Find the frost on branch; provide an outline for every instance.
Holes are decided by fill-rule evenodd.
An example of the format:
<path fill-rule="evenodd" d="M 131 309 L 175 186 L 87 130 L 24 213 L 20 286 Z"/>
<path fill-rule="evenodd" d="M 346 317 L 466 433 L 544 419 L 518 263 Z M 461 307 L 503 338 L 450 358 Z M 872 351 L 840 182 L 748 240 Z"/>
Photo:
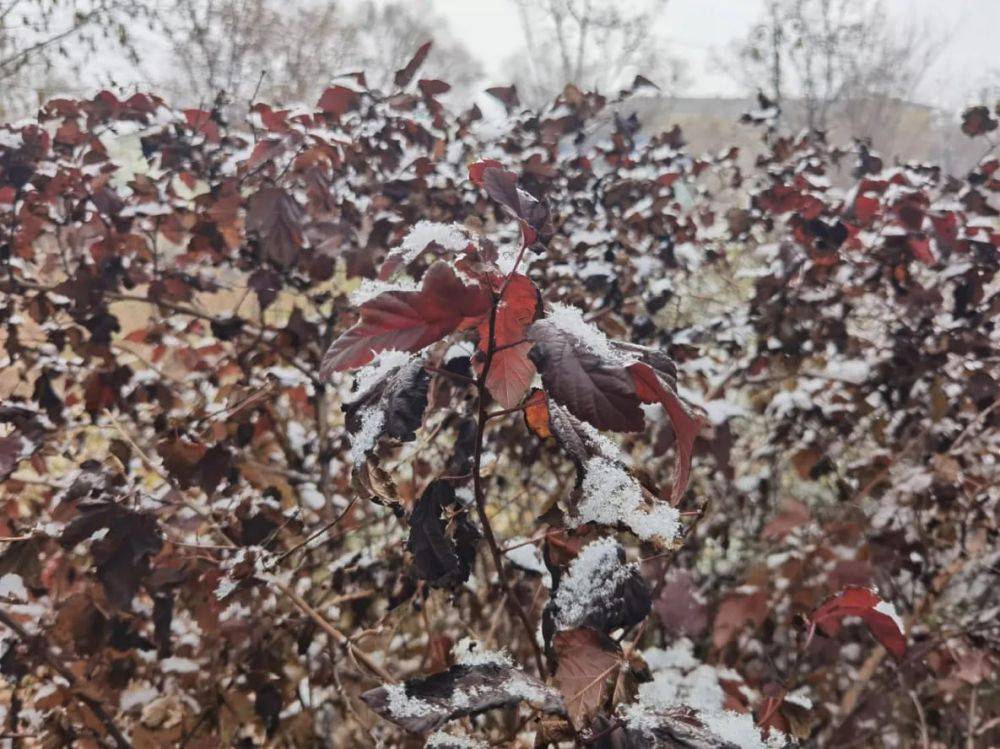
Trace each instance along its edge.
<path fill-rule="evenodd" d="M 424 733 L 438 729 L 449 721 L 460 717 L 474 715 L 496 708 L 513 707 L 523 702 L 545 713 L 564 715 L 565 709 L 561 696 L 536 678 L 518 669 L 494 662 L 471 665 L 457 665 L 437 674 L 408 680 L 402 684 L 388 685 L 365 692 L 360 696 L 374 712 L 414 733 Z"/>

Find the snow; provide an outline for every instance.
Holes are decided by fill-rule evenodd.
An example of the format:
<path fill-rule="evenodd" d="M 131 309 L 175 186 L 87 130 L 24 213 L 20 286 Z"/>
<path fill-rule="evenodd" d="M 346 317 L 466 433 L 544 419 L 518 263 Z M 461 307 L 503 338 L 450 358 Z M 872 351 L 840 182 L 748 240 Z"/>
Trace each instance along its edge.
<path fill-rule="evenodd" d="M 641 486 L 622 466 L 604 457 L 596 456 L 589 459 L 585 467 L 585 474 L 582 486 L 582 499 L 578 506 L 577 524 L 589 522 L 610 526 L 624 524 L 639 538 L 645 540 L 655 540 L 662 544 L 669 544 L 676 538 L 680 525 L 679 512 L 667 503 L 654 501 L 651 507 L 646 505 Z"/>
<path fill-rule="evenodd" d="M 403 265 L 408 264 L 422 253 L 430 243 L 435 242 L 447 251 L 458 253 L 463 251 L 469 243 L 469 238 L 458 224 L 447 224 L 423 220 L 417 223 L 404 238 L 398 250 L 392 254 L 402 254 Z"/>
<path fill-rule="evenodd" d="M 814 705 L 813 701 L 805 693 L 803 688 L 799 690 L 786 694 L 784 699 L 784 701 L 798 706 L 810 711 Z"/>
<path fill-rule="evenodd" d="M 181 657 L 174 656 L 162 660 L 160 663 L 161 670 L 166 673 L 182 673 L 180 674 L 194 673 L 201 670 L 201 666 L 196 662 L 190 659 Z"/>
<path fill-rule="evenodd" d="M 543 578 L 544 587 L 551 588 L 551 575 L 544 563 L 541 552 L 535 544 L 522 537 L 517 537 L 510 540 L 512 547 L 504 555 L 515 565 L 522 569 L 539 574 Z"/>
<path fill-rule="evenodd" d="M 654 673 L 652 681 L 639 685 L 638 704 L 627 709 L 625 716 L 630 726 L 637 730 L 650 731 L 657 721 L 657 713 L 687 708 L 695 710 L 706 729 L 719 738 L 745 749 L 770 749 L 784 744 L 785 737 L 776 731 L 766 740 L 756 726 L 751 713 L 738 713 L 724 708 L 726 696 L 719 682 L 720 677 L 731 677 L 712 666 L 698 662 L 693 656 L 691 643 L 681 639 L 667 651 L 652 649 L 643 654 Z"/>
<path fill-rule="evenodd" d="M 689 670 L 699 666 L 699 661 L 693 656 L 693 644 L 688 638 L 680 638 L 665 649 L 654 647 L 647 649 L 642 656 L 652 671 L 671 669 Z"/>
<path fill-rule="evenodd" d="M 557 327 L 564 333 L 575 338 L 591 353 L 608 362 L 623 366 L 635 362 L 632 358 L 613 348 L 604 333 L 594 326 L 584 320 L 582 311 L 575 307 L 557 303 L 550 306 L 545 318 Z"/>
<path fill-rule="evenodd" d="M 417 291 L 421 287 L 417 281 L 407 276 L 401 276 L 392 282 L 388 282 L 374 279 L 364 279 L 359 286 L 350 295 L 350 303 L 355 306 L 359 306 L 384 293 L 399 291 Z"/>
<path fill-rule="evenodd" d="M 825 373 L 829 377 L 847 381 L 853 384 L 861 384 L 867 379 L 870 373 L 870 367 L 867 362 L 860 360 L 845 360 L 841 361 L 831 362 L 826 366 Z"/>
<path fill-rule="evenodd" d="M 161 691 L 149 686 L 136 686 L 128 689 L 122 692 L 119 702 L 119 707 L 122 712 L 127 712 L 133 708 L 147 704 L 160 695 Z"/>
<path fill-rule="evenodd" d="M 905 634 L 905 626 L 895 607 L 892 603 L 882 600 L 875 606 L 874 610 L 887 616 L 896 624 L 901 634 Z"/>
<path fill-rule="evenodd" d="M 8 573 L 0 577 L 0 599 L 15 599 L 21 601 L 28 601 L 28 594 L 21 576 L 13 573 Z"/>
<path fill-rule="evenodd" d="M 430 715 L 434 712 L 433 706 L 418 698 L 411 697 L 406 694 L 405 686 L 400 684 L 386 685 L 385 688 L 388 709 L 391 715 L 398 718 L 407 718 L 422 717 Z"/>
<path fill-rule="evenodd" d="M 413 355 L 407 352 L 394 350 L 388 350 L 380 353 L 367 365 L 355 373 L 355 388 L 343 402 L 348 403 L 354 403 L 362 398 L 383 380 L 390 372 L 407 364 L 413 359 Z"/>
<path fill-rule="evenodd" d="M 439 731 L 430 735 L 425 744 L 427 748 L 444 746 L 462 749 L 488 749 L 489 745 L 488 743 L 476 739 L 447 733 L 443 731 Z"/>
<path fill-rule="evenodd" d="M 467 666 L 496 665 L 509 668 L 513 666 L 513 662 L 509 654 L 505 651 L 494 651 L 486 649 L 479 641 L 466 637 L 459 641 L 454 648 L 455 661 L 457 665 Z"/>
<path fill-rule="evenodd" d="M 586 619 L 595 603 L 610 598 L 622 580 L 638 567 L 634 564 L 621 564 L 620 557 L 622 546 L 610 536 L 596 540 L 585 546 L 571 564 L 556 593 L 555 602 L 558 608 L 557 629 L 568 629 L 578 626 Z"/>
<path fill-rule="evenodd" d="M 385 412 L 376 405 L 369 407 L 361 411 L 361 425 L 357 433 L 349 435 L 351 446 L 349 456 L 352 462 L 356 465 L 363 463 L 368 452 L 374 448 L 385 421 Z"/>

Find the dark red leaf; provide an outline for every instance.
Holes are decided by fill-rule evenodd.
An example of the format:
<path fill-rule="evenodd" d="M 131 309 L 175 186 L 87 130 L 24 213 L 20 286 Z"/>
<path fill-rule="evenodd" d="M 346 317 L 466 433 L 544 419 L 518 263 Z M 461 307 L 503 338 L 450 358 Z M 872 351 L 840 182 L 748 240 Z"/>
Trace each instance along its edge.
<path fill-rule="evenodd" d="M 565 406 L 574 415 L 598 428 L 616 431 L 640 431 L 645 423 L 635 386 L 628 372 L 616 364 L 606 362 L 583 345 L 581 341 L 545 318 L 536 322 L 529 328 L 528 336 L 535 343 L 530 356 L 541 375 L 545 389 L 551 398 Z"/>
<path fill-rule="evenodd" d="M 998 128 L 998 120 L 992 116 L 990 110 L 985 106 L 974 106 L 965 110 L 962 115 L 962 123 L 961 130 L 968 136 L 973 137 L 984 135 Z"/>
<path fill-rule="evenodd" d="M 394 83 L 400 87 L 405 87 L 412 79 L 425 60 L 432 46 L 432 42 L 428 41 L 421 45 L 417 51 L 405 67 L 397 71 L 394 76 Z"/>
<path fill-rule="evenodd" d="M 660 403 L 668 415 L 675 434 L 677 457 L 674 470 L 671 493 L 671 501 L 676 504 L 683 495 L 689 483 L 694 444 L 701 430 L 701 421 L 692 415 L 673 389 L 647 364 L 639 362 L 629 367 L 639 399 L 644 403 Z"/>
<path fill-rule="evenodd" d="M 605 634 L 587 627 L 557 632 L 553 639 L 553 647 L 559 664 L 554 676 L 555 684 L 562 694 L 571 721 L 578 730 L 586 726 L 602 708 L 624 662 L 621 646 Z"/>
<path fill-rule="evenodd" d="M 842 619 L 849 616 L 856 616 L 862 619 L 877 640 L 891 653 L 897 658 L 902 658 L 906 650 L 906 642 L 902 624 L 891 605 L 883 601 L 876 592 L 869 588 L 857 586 L 849 586 L 829 598 L 814 611 L 809 618 L 813 627 L 817 627 L 829 636 L 834 637 L 839 633 L 842 625 Z"/>
<path fill-rule="evenodd" d="M 509 115 L 516 107 L 520 106 L 520 101 L 518 95 L 516 86 L 511 85 L 504 87 L 493 87 L 486 89 L 486 93 L 500 101 Z"/>
<path fill-rule="evenodd" d="M 247 231 L 256 233 L 267 256 L 274 262 L 282 266 L 290 266 L 297 260 L 299 251 L 303 245 L 302 218 L 302 210 L 293 197 L 283 189 L 275 187 L 268 187 L 260 190 L 249 198 L 247 210 Z"/>
<path fill-rule="evenodd" d="M 380 351 L 388 350 L 417 351 L 460 327 L 479 322 L 480 317 L 489 311 L 492 301 L 489 291 L 479 283 L 466 284 L 448 263 L 438 260 L 425 273 L 420 291 L 392 291 L 383 293 L 362 305 L 360 321 L 336 340 L 327 352 L 320 372 L 325 378 L 333 372 L 359 367 L 369 362 Z"/>
<path fill-rule="evenodd" d="M 340 116 L 356 107 L 360 99 L 358 92 L 340 85 L 336 85 L 325 90 L 318 101 L 317 106 L 319 109 L 326 113 Z"/>

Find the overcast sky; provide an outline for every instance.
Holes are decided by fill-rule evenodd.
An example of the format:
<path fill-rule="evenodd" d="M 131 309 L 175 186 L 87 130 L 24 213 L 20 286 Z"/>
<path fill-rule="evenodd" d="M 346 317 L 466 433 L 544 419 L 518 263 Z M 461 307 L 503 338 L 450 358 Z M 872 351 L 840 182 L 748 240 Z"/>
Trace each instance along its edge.
<path fill-rule="evenodd" d="M 1000 87 L 1000 48 L 996 39 L 1000 30 L 1000 0 L 885 0 L 895 24 L 927 24 L 946 41 L 914 97 L 919 101 L 954 111 L 978 100 L 977 96 L 989 86 Z M 735 96 L 744 93 L 714 60 L 734 40 L 743 36 L 761 15 L 762 0 L 667 0 L 656 29 L 666 46 L 668 53 L 685 61 L 688 86 L 680 93 L 691 96 Z M 449 31 L 483 62 L 487 83 L 509 83 L 504 64 L 522 45 L 522 33 L 515 0 L 429 0 L 449 27 Z M 145 45 L 146 63 L 138 68 L 123 66 L 120 57 L 101 55 L 91 58 L 81 71 L 81 85 L 90 89 L 111 72 L 118 83 L 154 88 L 164 65 L 170 65 L 169 54 L 155 38 Z M 602 0 L 627 4 L 632 0 Z"/>
<path fill-rule="evenodd" d="M 1000 0 L 886 0 L 894 21 L 901 24 L 928 23 L 937 32 L 947 36 L 947 43 L 918 92 L 918 98 L 926 103 L 953 108 L 963 105 L 985 85 L 1000 85 Z M 723 50 L 730 41 L 744 34 L 760 15 L 762 0 L 668 0 L 658 28 L 672 54 L 686 60 L 691 84 L 685 93 L 692 95 L 734 95 L 739 93 L 733 81 L 711 64 L 712 53 Z M 513 0 L 432 0 L 433 4 L 447 20 L 454 35 L 464 41 L 471 51 L 482 59 L 490 78 L 503 81 L 503 62 L 522 44 L 519 20 Z M 627 4 L 629 0 L 605 0 Z"/>

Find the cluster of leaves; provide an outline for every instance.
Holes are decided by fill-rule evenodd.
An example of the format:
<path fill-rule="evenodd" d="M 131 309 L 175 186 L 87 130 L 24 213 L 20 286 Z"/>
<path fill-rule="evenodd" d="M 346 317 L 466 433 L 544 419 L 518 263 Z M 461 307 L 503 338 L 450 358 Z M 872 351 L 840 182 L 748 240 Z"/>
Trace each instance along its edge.
<path fill-rule="evenodd" d="M 34 123 L 0 128 L 0 332 L 5 358 L 0 384 L 0 612 L 6 731 L 52 746 L 84 742 L 122 746 L 538 745 L 769 747 L 810 739 L 824 745 L 990 742 L 998 730 L 983 706 L 996 703 L 997 610 L 998 288 L 998 158 L 990 153 L 962 180 L 925 165 L 887 166 L 862 143 L 848 149 L 767 131 L 757 157 L 686 154 L 678 129 L 648 137 L 628 110 L 641 85 L 613 100 L 569 88 L 544 112 L 519 111 L 515 90 L 491 89 L 510 114 L 504 123 L 485 122 L 477 108 L 453 115 L 436 100 L 448 84 L 417 77 L 421 55 L 395 75 L 396 92 L 382 97 L 354 76 L 335 83 L 308 112 L 255 105 L 245 127 L 230 127 L 219 111 L 173 110 L 153 95 L 50 101 Z"/>

